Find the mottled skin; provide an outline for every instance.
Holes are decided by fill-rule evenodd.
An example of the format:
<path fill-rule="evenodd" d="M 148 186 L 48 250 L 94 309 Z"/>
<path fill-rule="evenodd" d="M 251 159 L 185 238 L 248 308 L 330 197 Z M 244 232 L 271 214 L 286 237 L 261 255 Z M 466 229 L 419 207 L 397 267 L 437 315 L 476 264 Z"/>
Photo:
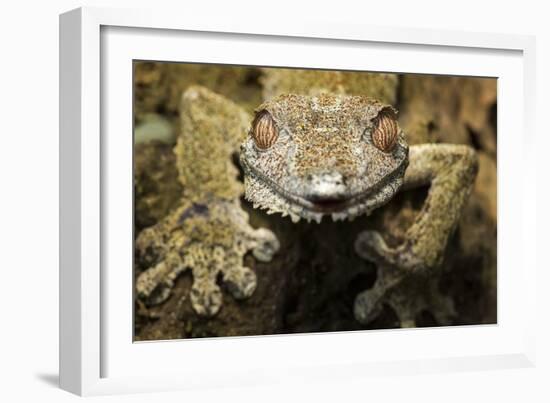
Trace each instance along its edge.
<path fill-rule="evenodd" d="M 241 148 L 241 164 L 245 171 L 245 197 L 257 206 L 265 209 L 270 213 L 279 212 L 290 216 L 293 221 L 303 218 L 319 222 L 324 215 L 330 215 L 335 221 L 352 218 L 362 214 L 366 214 L 390 200 L 402 185 L 404 173 L 408 163 L 408 146 L 402 132 L 398 134 L 398 141 L 391 153 L 383 152 L 373 145 L 370 134 L 374 125 L 374 120 L 383 109 L 394 111 L 391 107 L 362 96 L 344 96 L 323 94 L 319 96 L 281 95 L 261 105 L 257 111 L 267 111 L 274 120 L 279 132 L 277 142 L 266 151 L 257 148 L 251 135 Z"/>
<path fill-rule="evenodd" d="M 263 78 L 269 95 L 285 92 L 268 100 L 258 108 L 258 112 L 268 111 L 279 131 L 276 143 L 267 150 L 258 150 L 251 135 L 251 118 L 236 105 L 200 87 L 192 87 L 185 92 L 181 106 L 182 131 L 175 149 L 181 181 L 185 191 L 180 207 L 158 224 L 142 232 L 137 241 L 138 254 L 149 263 L 151 268 L 142 273 L 137 280 L 138 295 L 153 304 L 167 299 L 174 280 L 181 271 L 191 268 L 194 278 L 191 301 L 198 314 L 213 315 L 220 309 L 223 300 L 215 279 L 220 273 L 235 297 L 244 299 L 254 291 L 256 280 L 253 272 L 242 266 L 242 257 L 250 249 L 259 260 L 268 261 L 280 246 L 273 233 L 265 229 L 252 229 L 238 201 L 244 190 L 231 159 L 241 142 L 241 164 L 245 173 L 245 196 L 254 206 L 266 209 L 268 213 L 279 212 L 295 221 L 301 218 L 319 222 L 325 215 L 337 220 L 352 219 L 358 215 L 367 214 L 388 202 L 401 189 L 430 185 L 428 197 L 401 245 L 390 249 L 379 233 L 370 231 L 361 232 L 354 247 L 360 256 L 378 264 L 380 271 L 374 287 L 357 295 L 354 315 L 363 324 L 374 318 L 385 298 L 402 305 L 403 295 L 392 291 L 410 273 L 425 271 L 440 264 L 448 239 L 455 227 L 476 175 L 477 163 L 475 152 L 467 146 L 426 144 L 409 147 L 401 129 L 395 147 L 389 152 L 383 152 L 372 144 L 374 121 L 381 112 L 392 108 L 368 97 L 351 95 L 350 84 L 356 83 L 357 77 L 333 74 L 334 81 L 324 72 L 319 73 L 318 85 L 292 91 L 299 81 L 273 70 Z M 370 76 L 371 85 L 395 95 L 395 82 L 390 75 L 384 75 L 378 82 Z M 315 82 L 315 75 L 310 72 L 307 78 Z"/>
<path fill-rule="evenodd" d="M 246 298 L 252 294 L 256 286 L 256 276 L 250 269 L 243 266 L 242 257 L 250 250 L 259 261 L 269 261 L 280 245 L 272 231 L 263 228 L 255 229 L 248 224 L 248 216 L 241 208 L 239 199 L 243 192 L 243 186 L 237 179 L 238 172 L 232 161 L 232 155 L 236 153 L 249 124 L 250 116 L 232 102 L 201 87 L 191 87 L 183 94 L 180 113 L 182 130 L 175 148 L 179 178 L 184 190 L 179 206 L 157 224 L 142 231 L 135 242 L 138 258 L 150 268 L 139 275 L 136 282 L 138 297 L 150 304 L 157 304 L 167 299 L 178 275 L 188 268 L 192 271 L 194 281 L 190 296 L 193 308 L 200 315 L 211 316 L 217 313 L 222 305 L 222 293 L 216 281 L 219 275 L 235 298 Z"/>

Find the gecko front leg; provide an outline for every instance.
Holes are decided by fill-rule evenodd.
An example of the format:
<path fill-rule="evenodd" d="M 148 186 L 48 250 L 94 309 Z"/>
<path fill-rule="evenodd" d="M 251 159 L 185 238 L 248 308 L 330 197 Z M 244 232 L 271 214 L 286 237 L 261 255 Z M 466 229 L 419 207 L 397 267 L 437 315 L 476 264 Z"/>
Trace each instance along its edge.
<path fill-rule="evenodd" d="M 157 224 L 142 231 L 136 241 L 137 258 L 141 266 L 147 267 L 136 279 L 137 296 L 150 305 L 161 303 L 168 298 L 176 278 L 185 270 L 190 270 L 194 278 L 190 294 L 191 305 L 199 315 L 212 316 L 218 312 L 222 304 L 222 293 L 217 281 L 222 281 L 234 298 L 241 299 L 251 296 L 256 287 L 256 276 L 252 270 L 243 266 L 243 257 L 249 250 L 259 261 L 269 261 L 279 248 L 279 242 L 272 232 L 263 228 L 255 229 L 249 225 L 247 213 L 241 208 L 240 197 L 243 193 L 243 186 L 237 179 L 238 171 L 233 164 L 232 159 L 248 129 L 250 118 L 244 111 L 232 102 L 202 87 L 191 87 L 183 94 L 181 110 L 182 131 L 174 151 L 176 155 L 180 181 L 183 187 L 182 199 L 178 207 Z"/>
<path fill-rule="evenodd" d="M 355 302 L 355 317 L 363 323 L 373 319 L 383 297 L 388 290 L 396 286 L 408 274 L 432 268 L 441 264 L 448 239 L 456 227 L 463 207 L 471 191 L 477 172 L 478 165 L 475 151 L 468 146 L 444 144 L 424 144 L 410 147 L 409 157 L 410 163 L 405 175 L 403 190 L 430 185 L 428 195 L 421 210 L 413 223 L 406 233 L 404 241 L 396 247 L 389 247 L 378 231 L 365 231 L 360 234 L 355 243 L 355 250 L 362 257 L 378 264 L 381 274 L 380 284 L 358 295 Z"/>

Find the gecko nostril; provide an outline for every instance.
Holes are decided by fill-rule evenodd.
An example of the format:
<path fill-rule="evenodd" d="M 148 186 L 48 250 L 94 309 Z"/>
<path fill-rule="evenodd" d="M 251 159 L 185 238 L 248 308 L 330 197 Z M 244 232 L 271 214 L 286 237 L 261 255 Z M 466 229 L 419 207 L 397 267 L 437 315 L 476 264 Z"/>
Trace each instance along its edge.
<path fill-rule="evenodd" d="M 345 185 L 344 177 L 339 173 L 337 172 L 335 172 L 332 177 L 333 182 L 337 185 Z"/>

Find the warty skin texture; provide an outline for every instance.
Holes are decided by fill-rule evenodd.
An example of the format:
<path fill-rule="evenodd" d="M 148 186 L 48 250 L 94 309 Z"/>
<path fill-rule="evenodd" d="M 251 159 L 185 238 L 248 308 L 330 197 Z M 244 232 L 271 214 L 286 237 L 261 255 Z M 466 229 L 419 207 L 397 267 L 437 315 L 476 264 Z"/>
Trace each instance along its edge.
<path fill-rule="evenodd" d="M 303 96 L 290 94 L 279 96 L 261 105 L 257 113 L 268 113 L 274 121 L 278 136 L 277 141 L 267 149 L 258 148 L 251 133 L 241 148 L 241 164 L 245 172 L 245 197 L 257 207 L 266 209 L 269 214 L 277 212 L 290 216 L 294 222 L 301 218 L 320 222 L 323 216 L 330 216 L 334 220 L 352 219 L 359 215 L 368 214 L 391 199 L 402 185 L 404 173 L 408 163 L 408 146 L 402 132 L 398 132 L 396 143 L 391 152 L 385 152 L 373 145 L 372 134 L 375 128 L 375 120 L 382 112 L 394 110 L 389 106 L 363 96 L 345 96 L 335 95 Z"/>

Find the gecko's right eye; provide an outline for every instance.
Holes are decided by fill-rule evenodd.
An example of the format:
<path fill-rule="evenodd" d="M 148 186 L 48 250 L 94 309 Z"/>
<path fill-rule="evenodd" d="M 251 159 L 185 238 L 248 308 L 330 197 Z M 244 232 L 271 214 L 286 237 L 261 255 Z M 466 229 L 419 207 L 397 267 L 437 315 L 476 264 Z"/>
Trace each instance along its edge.
<path fill-rule="evenodd" d="M 262 150 L 266 150 L 272 146 L 277 140 L 278 136 L 278 131 L 274 121 L 270 114 L 265 110 L 261 110 L 256 116 L 252 124 L 252 136 L 256 146 Z"/>

